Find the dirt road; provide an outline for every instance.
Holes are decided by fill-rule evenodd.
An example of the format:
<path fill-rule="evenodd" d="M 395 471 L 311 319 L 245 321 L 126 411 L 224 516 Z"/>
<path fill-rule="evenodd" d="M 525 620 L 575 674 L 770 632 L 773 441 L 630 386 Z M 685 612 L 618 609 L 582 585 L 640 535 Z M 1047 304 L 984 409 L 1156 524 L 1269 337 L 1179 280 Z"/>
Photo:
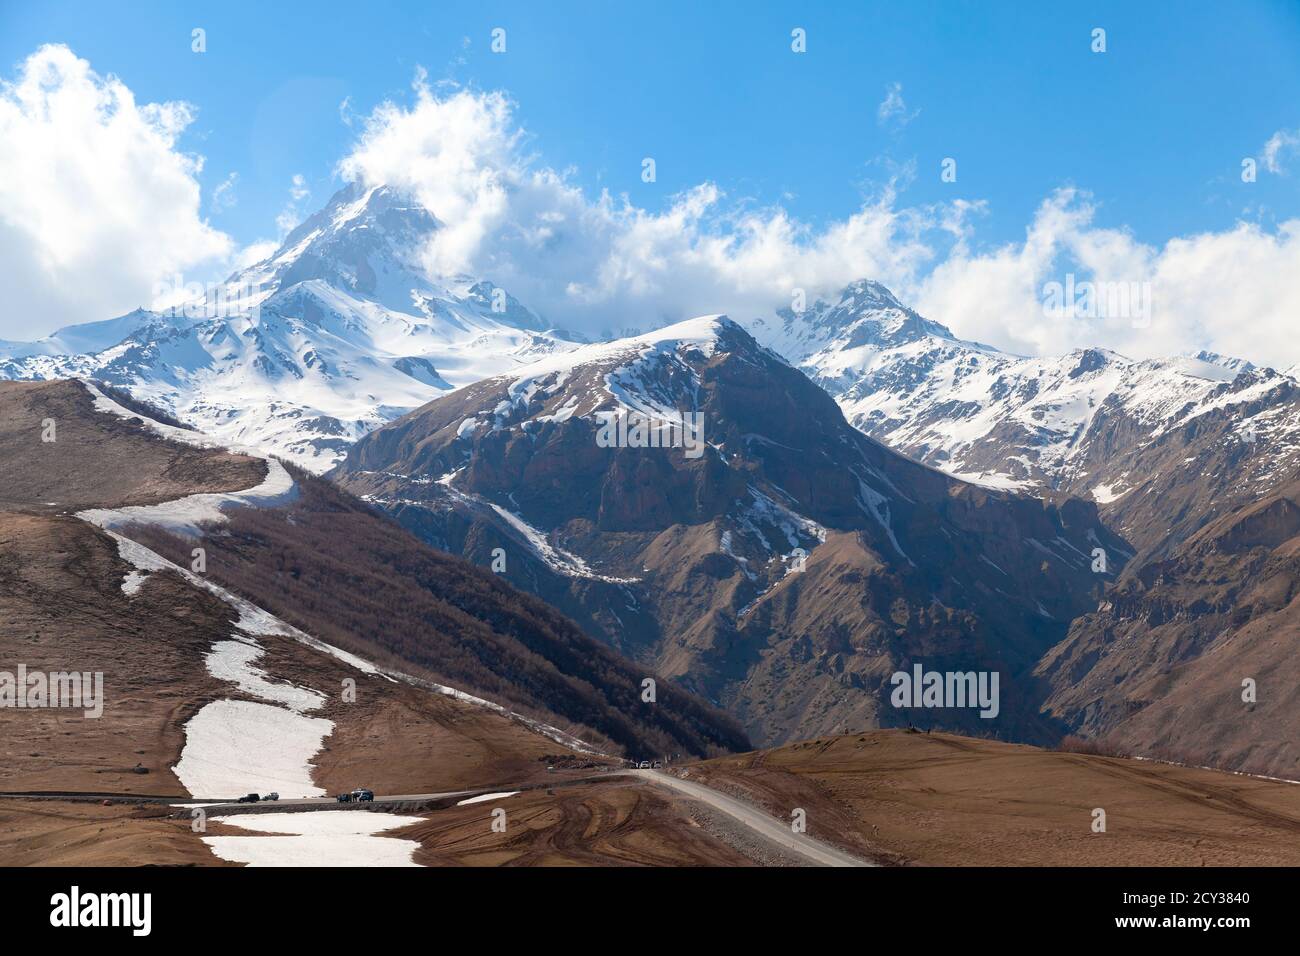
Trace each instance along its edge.
<path fill-rule="evenodd" d="M 840 867 L 863 867 L 877 865 L 835 848 L 808 835 L 793 832 L 789 825 L 771 816 L 763 810 L 735 799 L 708 787 L 653 770 L 626 771 L 626 774 L 656 785 L 668 787 L 727 815 L 748 827 L 767 840 L 802 857 L 814 865 Z"/>

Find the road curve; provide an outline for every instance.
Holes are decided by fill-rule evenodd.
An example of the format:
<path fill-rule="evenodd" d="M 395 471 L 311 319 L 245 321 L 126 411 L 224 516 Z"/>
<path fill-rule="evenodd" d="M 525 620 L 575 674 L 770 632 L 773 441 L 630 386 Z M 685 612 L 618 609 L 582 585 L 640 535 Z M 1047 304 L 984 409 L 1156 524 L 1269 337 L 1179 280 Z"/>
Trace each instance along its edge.
<path fill-rule="evenodd" d="M 804 858 L 814 865 L 838 867 L 867 867 L 879 865 L 859 858 L 805 834 L 793 833 L 789 826 L 760 809 L 700 784 L 654 770 L 626 771 L 630 776 L 673 789 L 695 800 L 724 813 L 753 830 L 761 836 L 780 847 Z"/>

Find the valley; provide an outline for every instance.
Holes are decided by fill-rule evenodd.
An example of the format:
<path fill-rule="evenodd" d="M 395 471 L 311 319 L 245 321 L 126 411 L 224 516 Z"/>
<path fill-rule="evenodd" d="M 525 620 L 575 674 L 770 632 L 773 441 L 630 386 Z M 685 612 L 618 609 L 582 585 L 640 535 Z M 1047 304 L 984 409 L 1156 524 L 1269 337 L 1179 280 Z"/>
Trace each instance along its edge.
<path fill-rule="evenodd" d="M 63 467 L 51 470 L 34 447 L 8 457 L 11 481 L 0 540 L 0 595 L 10 627 L 6 654 L 43 669 L 102 670 L 109 702 L 98 721 L 75 712 L 0 710 L 6 758 L 0 788 L 0 856 L 13 865 L 295 865 L 815 865 L 838 859 L 878 865 L 1020 865 L 1071 860 L 1079 865 L 1286 864 L 1300 818 L 1300 789 L 1257 778 L 907 730 L 867 730 L 733 755 L 683 754 L 663 770 L 627 772 L 618 752 L 674 733 L 689 748 L 724 727 L 705 705 L 668 694 L 662 716 L 644 725 L 572 724 L 573 731 L 604 728 L 609 743 L 594 747 L 544 722 L 563 718 L 563 708 L 535 695 L 506 694 L 527 716 L 438 683 L 449 667 L 399 644 L 385 648 L 342 624 L 328 644 L 250 600 L 309 605 L 290 585 L 259 587 L 237 571 L 239 554 L 329 550 L 324 540 L 276 537 L 258 518 L 289 528 L 320 525 L 358 568 L 381 558 L 362 530 L 379 518 L 304 472 L 290 471 L 295 493 L 259 499 L 248 488 L 266 485 L 266 462 L 222 450 L 200 436 L 172 433 L 77 382 L 0 385 L 6 449 L 38 444 L 42 423 L 57 414 Z M 330 795 L 364 781 L 378 792 L 373 810 L 302 801 L 292 791 L 253 814 L 211 805 L 196 832 L 192 805 L 293 778 L 293 749 L 232 759 L 195 727 L 198 714 L 237 702 L 329 724 L 305 766 L 304 789 Z M 201 578 L 148 547 L 178 541 L 174 493 L 220 496 L 219 519 L 198 527 L 208 564 Z M 102 454 L 121 462 L 111 494 L 83 477 L 96 471 Z M 231 716 L 221 724 L 239 753 L 256 740 L 257 729 Z M 1109 806 L 1107 834 L 1087 830 L 1088 803 Z M 808 843 L 796 832 L 777 840 L 794 808 L 806 814 Z M 293 562 L 265 579 L 301 579 L 310 566 Z M 339 616 L 299 612 L 297 620 L 311 626 Z M 492 586 L 473 600 L 480 605 L 505 592 Z M 448 791 L 446 799 L 383 796 Z M 346 530 L 317 516 L 352 516 Z M 361 653 L 374 651 L 389 663 L 372 664 Z M 718 750 L 744 750 L 738 737 Z M 504 671 L 498 689 L 519 675 Z"/>

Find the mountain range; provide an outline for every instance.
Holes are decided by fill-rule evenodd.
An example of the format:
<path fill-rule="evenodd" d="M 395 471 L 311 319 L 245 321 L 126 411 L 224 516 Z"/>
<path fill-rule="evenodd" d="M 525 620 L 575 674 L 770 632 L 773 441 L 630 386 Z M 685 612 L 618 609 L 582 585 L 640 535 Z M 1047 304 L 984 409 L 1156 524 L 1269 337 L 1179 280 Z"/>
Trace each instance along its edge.
<path fill-rule="evenodd" d="M 797 313 L 698 318 L 614 342 L 584 343 L 482 277 L 428 277 L 422 252 L 441 225 L 434 215 L 390 188 L 348 185 L 286 238 L 276 253 L 177 309 L 153 309 L 66 329 L 36 343 L 0 343 L 0 379 L 100 379 L 225 442 L 260 447 L 327 478 L 381 510 L 425 544 L 464 557 L 561 610 L 590 637 L 730 713 L 754 741 L 774 743 L 846 728 L 913 723 L 1045 744 L 1076 733 L 1128 751 L 1292 777 L 1300 774 L 1293 696 L 1259 698 L 1251 719 L 1222 724 L 1240 701 L 1242 679 L 1282 688 L 1293 653 L 1291 523 L 1300 440 L 1300 386 L 1293 374 L 1210 353 L 1137 360 L 1095 347 L 1055 357 L 1024 357 L 960 338 L 865 278 Z M 1000 717 L 890 706 L 890 675 L 919 663 L 942 670 L 997 670 L 1003 677 Z M 699 414 L 701 447 L 606 447 L 600 424 L 609 415 L 641 416 L 657 436 Z"/>
<path fill-rule="evenodd" d="M 798 317 L 788 310 L 747 324 L 757 338 L 786 357 L 835 398 L 852 425 L 904 454 L 971 482 L 1034 494 L 1059 491 L 1096 501 L 1109 523 L 1144 552 L 1162 550 L 1186 538 L 1213 514 L 1279 486 L 1300 467 L 1300 393 L 1293 375 L 1210 353 L 1136 361 L 1104 349 L 1081 349 L 1059 357 L 1026 358 L 958 338 L 942 325 L 919 317 L 878 283 L 863 280 L 845 288 L 834 303 L 819 300 Z"/>

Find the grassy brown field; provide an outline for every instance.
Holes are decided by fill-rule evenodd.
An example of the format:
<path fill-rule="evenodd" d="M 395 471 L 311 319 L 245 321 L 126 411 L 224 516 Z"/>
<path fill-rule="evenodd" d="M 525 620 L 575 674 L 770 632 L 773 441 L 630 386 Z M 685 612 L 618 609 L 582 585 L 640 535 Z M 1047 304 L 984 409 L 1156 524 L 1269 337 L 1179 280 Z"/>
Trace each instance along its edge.
<path fill-rule="evenodd" d="M 806 741 L 771 750 L 720 758 L 682 768 L 688 777 L 755 803 L 786 819 L 794 806 L 806 809 L 810 834 L 884 862 L 901 864 L 1013 866 L 1271 866 L 1300 864 L 1300 785 L 1129 759 L 1060 752 L 944 734 L 888 730 Z M 1106 833 L 1093 833 L 1093 810 L 1106 811 Z"/>
<path fill-rule="evenodd" d="M 809 834 L 885 865 L 1076 866 L 1275 866 L 1300 864 L 1300 787 L 1288 783 L 1112 757 L 1059 752 L 943 734 L 875 731 L 679 766 L 675 772 L 762 807 L 781 820 L 796 806 L 806 811 Z M 534 783 L 542 773 L 549 784 L 504 798 L 425 812 L 422 821 L 386 835 L 419 841 L 415 862 L 431 866 L 728 866 L 798 864 L 726 817 L 647 781 L 625 778 L 572 781 L 585 770 L 546 775 L 542 762 L 531 768 L 520 753 L 500 763 L 482 756 L 497 752 L 496 728 L 482 727 L 430 746 L 427 758 L 458 769 L 449 777 L 473 786 L 493 777 L 508 791 L 506 775 L 512 764 Z M 49 801 L 0 802 L 0 858 L 10 864 L 218 864 L 180 819 L 166 819 L 167 809 Z M 374 712 L 376 723 L 352 725 L 366 738 L 406 713 L 386 705 Z M 492 809 L 500 807 L 508 814 L 506 833 L 492 830 Z M 1106 833 L 1092 832 L 1095 808 L 1106 810 Z M 396 739 L 391 755 L 375 754 L 381 764 L 412 745 Z M 237 833 L 213 818 L 209 833 Z"/>
<path fill-rule="evenodd" d="M 266 467 L 260 460 L 215 449 L 201 449 L 164 440 L 136 422 L 95 411 L 93 397 L 80 383 L 72 381 L 32 382 L 0 382 L 0 510 L 21 510 L 49 514 L 89 508 L 155 504 L 189 494 L 244 489 L 258 484 L 265 477 Z M 53 422 L 53 441 L 43 440 L 45 422 Z"/>
<path fill-rule="evenodd" d="M 209 675 L 201 660 L 211 645 L 232 633 L 231 611 L 222 601 L 170 574 L 155 575 L 129 600 L 118 587 L 128 568 L 110 539 L 78 520 L 0 512 L 0 656 L 10 668 L 20 660 L 33 670 L 84 670 L 104 673 L 104 716 L 94 720 L 75 710 L 0 708 L 0 791 L 83 791 L 128 794 L 185 795 L 171 771 L 184 743 L 183 723 L 208 701 L 241 694 Z M 307 649 L 288 638 L 265 635 L 263 664 L 278 677 L 325 692 L 329 701 L 321 713 L 336 725 L 316 763 L 317 782 L 331 791 L 366 785 L 392 792 L 426 792 L 525 782 L 546 776 L 547 759 L 564 748 L 499 714 L 414 687 L 362 675 L 331 657 Z M 357 681 L 356 702 L 342 703 L 339 692 L 346 677 Z"/>
<path fill-rule="evenodd" d="M 166 807 L 144 809 L 121 803 L 106 807 L 94 803 L 44 800 L 20 801 L 0 801 L 0 860 L 6 866 L 225 866 L 191 830 L 188 821 L 167 816 Z"/>
<path fill-rule="evenodd" d="M 151 503 L 195 491 L 237 490 L 260 482 L 265 468 L 259 461 L 164 443 L 134 424 L 94 412 L 89 394 L 77 383 L 1 383 L 0 402 L 0 669 L 102 672 L 105 702 L 102 717 L 89 719 L 81 710 L 0 708 L 0 791 L 19 793 L 62 791 L 188 797 L 172 771 L 183 749 L 185 721 L 211 700 L 244 696 L 238 689 L 209 675 L 202 659 L 214 643 L 231 637 L 235 617 L 228 604 L 172 573 L 153 574 L 133 596 L 120 587 L 130 570 L 111 538 L 66 511 L 87 506 Z M 382 792 L 428 792 L 563 778 L 584 772 L 555 759 L 564 748 L 500 713 L 421 689 L 361 673 L 286 636 L 262 635 L 262 665 L 277 678 L 319 690 L 327 701 L 321 713 L 336 725 L 311 768 L 318 784 L 332 791 L 368 785 Z M 0 864 L 218 863 L 183 821 L 166 820 L 166 810 L 119 803 L 104 809 L 93 803 L 7 799 L 0 803 Z M 41 421 L 57 421 L 57 441 L 40 442 Z M 356 700 L 345 703 L 340 692 L 346 678 L 356 680 Z"/>
<path fill-rule="evenodd" d="M 0 791 L 65 790 L 169 795 L 184 793 L 170 769 L 183 745 L 183 723 L 202 705 L 220 694 L 222 685 L 202 667 L 203 656 L 214 641 L 230 636 L 230 610 L 215 598 L 172 575 L 159 575 L 132 600 L 122 593 L 120 583 L 129 569 L 112 540 L 78 519 L 0 512 L 0 655 L 5 670 L 12 672 L 20 662 L 33 671 L 82 671 L 103 673 L 104 713 L 99 719 L 85 717 L 82 710 L 0 708 Z"/>
<path fill-rule="evenodd" d="M 67 512 L 94 506 L 155 503 L 195 491 L 237 490 L 261 482 L 266 467 L 255 459 L 166 442 L 134 423 L 95 411 L 90 393 L 77 382 L 0 382 L 0 649 L 1 668 L 13 672 L 20 662 L 31 670 L 103 672 L 105 716 L 90 720 L 77 710 L 0 708 L 0 790 L 65 790 L 167 794 L 183 793 L 170 768 L 181 751 L 184 721 L 221 690 L 221 683 L 208 675 L 201 660 L 213 642 L 229 636 L 232 617 L 224 603 L 172 575 L 159 575 L 130 600 L 120 587 L 131 567 L 118 556 L 115 542 Z M 41 441 L 43 421 L 55 422 L 54 442 Z"/>

